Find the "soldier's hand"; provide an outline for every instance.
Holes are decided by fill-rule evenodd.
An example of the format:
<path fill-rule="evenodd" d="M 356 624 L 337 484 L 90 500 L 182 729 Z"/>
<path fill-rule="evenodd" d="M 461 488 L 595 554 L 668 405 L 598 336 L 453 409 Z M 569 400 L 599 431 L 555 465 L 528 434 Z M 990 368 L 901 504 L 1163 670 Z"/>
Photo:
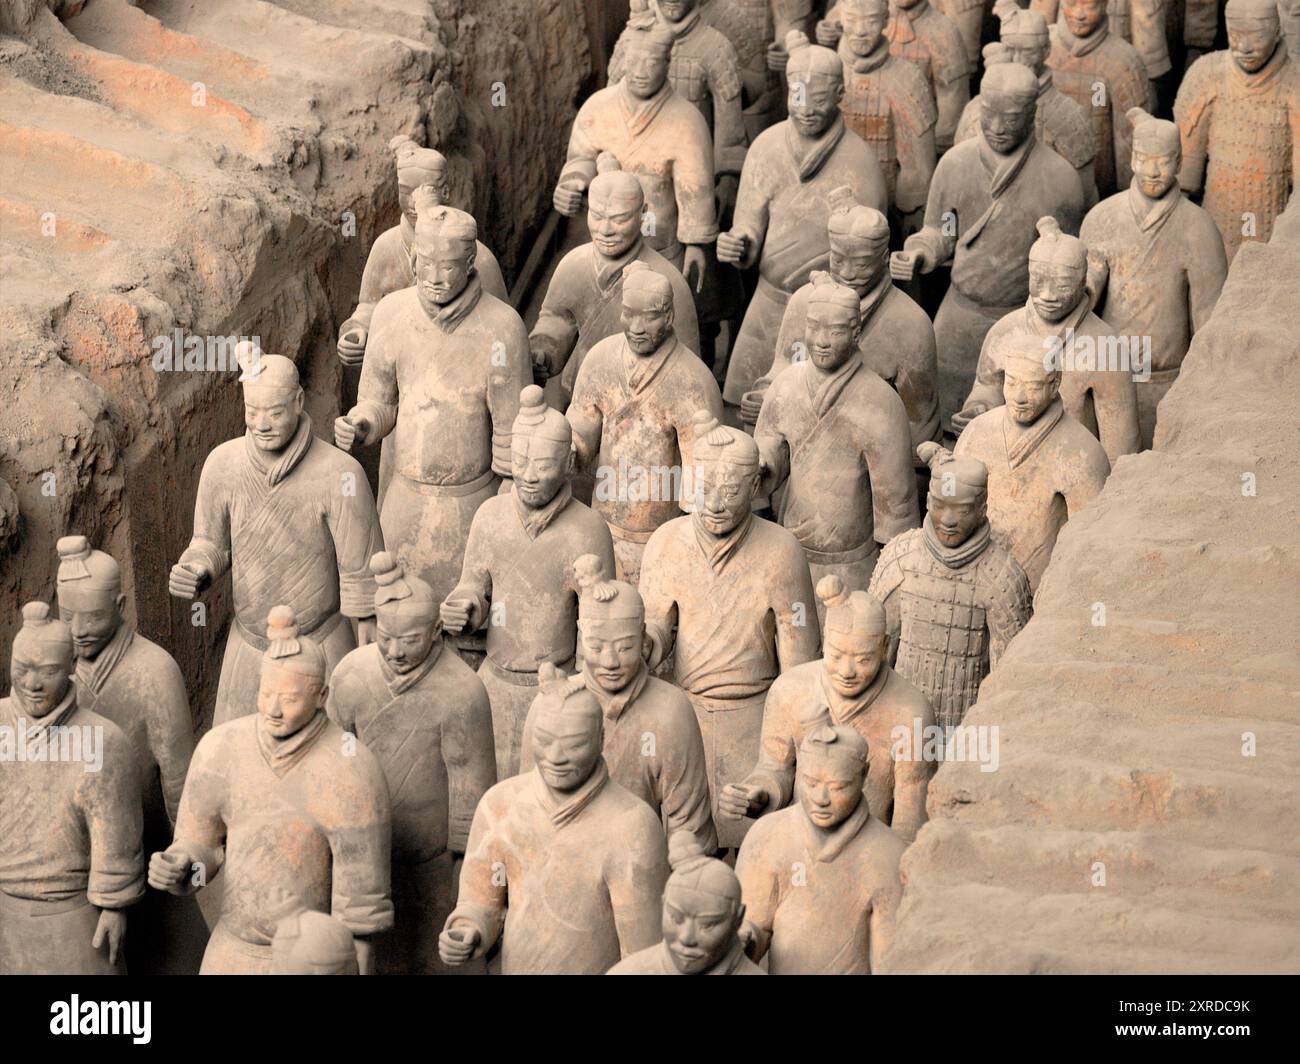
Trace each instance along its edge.
<path fill-rule="evenodd" d="M 348 414 L 335 419 L 334 425 L 335 445 L 340 449 L 346 452 L 351 450 L 355 443 L 359 442 L 365 445 L 371 425 L 368 418 L 358 413 L 354 410 Z"/>
<path fill-rule="evenodd" d="M 344 366 L 351 367 L 360 366 L 363 362 L 368 335 L 368 331 L 365 326 L 354 323 L 346 325 L 340 336 L 337 346 L 338 357 Z"/>
<path fill-rule="evenodd" d="M 105 909 L 100 912 L 99 919 L 92 940 L 92 949 L 100 950 L 107 943 L 110 966 L 115 966 L 126 936 L 127 922 L 126 912 L 117 910 Z"/>
<path fill-rule="evenodd" d="M 438 943 L 439 955 L 445 965 L 458 966 L 467 962 L 478 946 L 481 940 L 480 932 L 475 928 L 463 924 L 453 927 L 449 926 L 444 928 L 439 937 Z"/>
<path fill-rule="evenodd" d="M 717 256 L 719 261 L 732 265 L 740 265 L 745 257 L 748 249 L 748 238 L 745 234 L 734 231 L 719 234 L 717 245 Z"/>
<path fill-rule="evenodd" d="M 707 264 L 707 257 L 703 249 L 696 245 L 685 245 L 682 272 L 685 279 L 695 292 L 701 292 L 704 281 Z M 692 274 L 695 279 L 692 285 Z"/>
<path fill-rule="evenodd" d="M 194 562 L 179 562 L 172 567 L 169 576 L 169 592 L 173 597 L 192 600 L 209 584 L 211 575 L 206 568 Z"/>
<path fill-rule="evenodd" d="M 917 272 L 922 266 L 925 257 L 922 252 L 899 251 L 890 254 L 890 273 L 893 280 L 906 284 L 912 281 Z"/>
<path fill-rule="evenodd" d="M 581 209 L 583 197 L 583 189 L 568 183 L 557 184 L 553 197 L 553 204 L 556 211 L 566 217 L 574 217 Z"/>
<path fill-rule="evenodd" d="M 720 221 L 724 219 L 729 220 L 733 217 L 738 188 L 738 177 L 733 174 L 724 174 L 717 179 L 715 191 L 717 207 L 717 216 Z"/>
<path fill-rule="evenodd" d="M 757 786 L 733 783 L 725 785 L 719 797 L 719 811 L 723 816 L 733 819 L 739 819 L 755 815 L 767 805 L 767 797 L 763 789 Z"/>
<path fill-rule="evenodd" d="M 759 417 L 767 388 L 756 388 L 743 394 L 740 405 L 741 419 L 747 425 L 752 426 L 756 424 Z"/>
<path fill-rule="evenodd" d="M 788 63 L 789 56 L 782 43 L 773 41 L 768 47 L 766 53 L 766 60 L 768 69 L 777 73 L 784 73 Z"/>
<path fill-rule="evenodd" d="M 461 633 L 468 624 L 471 607 L 471 603 L 464 599 L 457 599 L 449 597 L 441 604 L 440 613 L 443 629 L 452 633 Z"/>
<path fill-rule="evenodd" d="M 191 855 L 183 851 L 173 849 L 165 851 L 154 852 L 150 857 L 148 869 L 148 884 L 155 889 L 175 893 L 181 893 L 176 888 L 181 887 L 191 874 L 193 859 Z"/>
<path fill-rule="evenodd" d="M 837 47 L 842 33 L 842 27 L 838 22 L 828 19 L 820 19 L 815 28 L 815 41 L 819 45 L 833 49 Z"/>

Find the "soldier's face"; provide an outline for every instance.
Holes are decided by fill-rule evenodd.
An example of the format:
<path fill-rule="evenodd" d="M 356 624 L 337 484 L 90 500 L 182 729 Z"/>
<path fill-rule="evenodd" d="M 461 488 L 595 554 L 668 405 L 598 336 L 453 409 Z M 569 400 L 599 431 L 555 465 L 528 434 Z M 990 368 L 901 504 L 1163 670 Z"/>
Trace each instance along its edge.
<path fill-rule="evenodd" d="M 643 205 L 630 206 L 613 202 L 603 198 L 591 197 L 589 201 L 588 226 L 594 247 L 600 254 L 610 258 L 616 258 L 632 247 L 638 237 L 643 213 Z"/>
<path fill-rule="evenodd" d="M 445 203 L 447 190 L 445 179 L 440 175 L 436 176 L 417 171 L 399 175 L 398 186 L 399 205 L 402 215 L 410 225 L 414 226 L 417 220 L 417 214 L 413 202 L 414 193 L 417 188 L 424 187 L 430 189 L 438 205 Z"/>
<path fill-rule="evenodd" d="M 857 351 L 858 314 L 856 310 L 827 303 L 809 303 L 807 315 L 805 337 L 810 359 L 818 369 L 828 372 L 841 368 Z"/>
<path fill-rule="evenodd" d="M 297 429 L 303 406 L 303 394 L 301 388 L 291 391 L 284 389 L 262 388 L 245 385 L 244 393 L 245 424 L 259 450 L 272 453 L 282 450 L 290 443 Z"/>
<path fill-rule="evenodd" d="M 950 548 L 956 548 L 966 541 L 984 521 L 986 509 L 986 498 L 984 493 L 955 482 L 944 484 L 937 473 L 932 478 L 927 502 L 928 511 L 935 534 L 943 545 Z"/>
<path fill-rule="evenodd" d="M 44 718 L 61 702 L 68 690 L 73 663 L 72 651 L 56 645 L 20 638 L 15 640 L 12 650 L 10 670 L 11 691 L 18 699 L 26 713 L 34 719 Z"/>
<path fill-rule="evenodd" d="M 1158 199 L 1164 196 L 1175 184 L 1181 162 L 1181 150 L 1167 153 L 1146 153 L 1135 148 L 1132 155 L 1132 168 L 1140 190 L 1151 199 Z"/>
<path fill-rule="evenodd" d="M 417 236 L 415 247 L 415 260 L 414 271 L 417 285 L 424 296 L 436 305 L 442 306 L 452 301 L 466 288 L 473 266 L 476 250 L 474 244 L 458 239 L 447 240 Z"/>
<path fill-rule="evenodd" d="M 659 11 L 668 19 L 672 21 L 679 21 L 693 12 L 698 6 L 700 0 L 659 0 Z"/>
<path fill-rule="evenodd" d="M 571 448 L 568 444 L 517 432 L 512 439 L 512 473 L 516 491 L 525 505 L 538 509 L 549 503 L 559 491 L 568 478 L 571 468 Z"/>
<path fill-rule="evenodd" d="M 272 659 L 264 659 L 258 693 L 258 711 L 263 719 L 263 726 L 275 738 L 286 739 L 300 731 L 325 705 L 327 690 L 320 678 L 277 666 Z"/>
<path fill-rule="evenodd" d="M 1002 42 L 1012 61 L 1027 67 L 1035 72 L 1041 74 L 1050 50 L 1050 43 L 1047 39 L 1025 38 L 1014 38 L 1010 40 L 1004 38 Z"/>
<path fill-rule="evenodd" d="M 882 37 L 887 15 L 884 10 L 876 9 L 878 5 L 860 1 L 840 4 L 840 15 L 843 31 L 843 39 L 852 53 L 858 56 L 866 56 L 877 46 Z"/>
<path fill-rule="evenodd" d="M 1037 102 L 999 93 L 985 92 L 980 94 L 981 105 L 980 120 L 981 128 L 987 142 L 999 154 L 1008 154 L 1018 147 L 1032 134 Z"/>
<path fill-rule="evenodd" d="M 823 662 L 828 677 L 836 691 L 845 698 L 855 698 L 863 692 L 877 676 L 887 653 L 888 640 L 886 635 L 867 635 L 847 629 L 827 626 L 823 643 Z"/>
<path fill-rule="evenodd" d="M 829 271 L 837 282 L 853 289 L 861 295 L 880 280 L 888 266 L 889 252 L 887 244 L 881 249 L 873 249 L 859 242 L 839 237 L 832 237 L 830 241 Z"/>
<path fill-rule="evenodd" d="M 756 471 L 739 468 L 730 462 L 701 462 L 697 460 L 698 496 L 696 503 L 696 512 L 705 529 L 713 535 L 724 535 L 736 528 L 750 511 L 753 497 L 757 489 L 759 475 Z"/>
<path fill-rule="evenodd" d="M 790 74 L 788 109 L 790 120 L 800 134 L 810 137 L 819 136 L 828 128 L 838 112 L 838 106 L 843 94 L 843 85 L 840 79 L 819 75 L 811 77 L 805 74 Z"/>
<path fill-rule="evenodd" d="M 401 610 L 379 607 L 376 616 L 376 640 L 382 657 L 392 670 L 400 675 L 410 672 L 425 661 L 438 637 L 439 629 L 437 623 L 414 617 L 403 616 Z"/>
<path fill-rule="evenodd" d="M 586 672 L 607 694 L 615 694 L 625 689 L 637 676 L 642 666 L 645 635 L 644 621 L 630 618 L 623 619 L 580 620 L 579 625 Z"/>
<path fill-rule="evenodd" d="M 1013 366 L 1009 365 L 1005 371 L 1003 392 L 1008 414 L 1017 424 L 1031 425 L 1044 413 L 1056 396 L 1059 389 L 1060 377 L 1059 373 L 1051 373 L 1026 361 L 1020 361 Z"/>
<path fill-rule="evenodd" d="M 623 295 L 620 321 L 628 346 L 636 355 L 647 356 L 654 353 L 668 337 L 672 329 L 673 311 L 671 306 L 663 306 L 656 294 L 639 291 L 629 291 L 625 288 Z"/>
<path fill-rule="evenodd" d="M 658 93 L 667 81 L 670 59 L 668 54 L 651 48 L 641 46 L 628 49 L 626 55 L 624 81 L 633 95 L 646 100 Z"/>
<path fill-rule="evenodd" d="M 1279 24 L 1271 21 L 1229 19 L 1227 27 L 1230 51 L 1236 64 L 1246 73 L 1253 73 L 1261 69 L 1272 56 L 1280 37 Z"/>
<path fill-rule="evenodd" d="M 72 631 L 74 651 L 77 657 L 87 659 L 95 658 L 116 632 L 122 621 L 122 610 L 125 604 L 125 595 L 103 592 L 93 595 L 82 591 L 70 596 L 60 595 L 59 606 L 59 617 Z"/>
<path fill-rule="evenodd" d="M 662 913 L 662 928 L 663 940 L 675 967 L 683 975 L 701 974 L 719 964 L 728 953 L 743 918 L 744 907 L 725 899 L 670 882 L 665 889 Z"/>
<path fill-rule="evenodd" d="M 1084 293 L 1086 277 L 1082 272 L 1063 265 L 1031 261 L 1029 268 L 1029 285 L 1031 301 L 1038 314 L 1047 322 L 1058 322 L 1077 306 Z"/>
<path fill-rule="evenodd" d="M 553 791 L 568 792 L 577 789 L 591 776 L 602 753 L 603 728 L 600 718 L 585 713 L 549 708 L 537 715 L 533 728 L 534 760 L 543 780 Z"/>
<path fill-rule="evenodd" d="M 1066 23 L 1071 33 L 1078 37 L 1085 37 L 1091 34 L 1101 23 L 1107 12 L 1107 0 L 1063 0 L 1062 5 Z"/>
<path fill-rule="evenodd" d="M 798 763 L 796 787 L 802 808 L 815 826 L 828 830 L 843 822 L 857 807 L 861 800 L 865 774 L 849 757 L 841 755 L 807 755 L 806 749 L 801 749 Z"/>

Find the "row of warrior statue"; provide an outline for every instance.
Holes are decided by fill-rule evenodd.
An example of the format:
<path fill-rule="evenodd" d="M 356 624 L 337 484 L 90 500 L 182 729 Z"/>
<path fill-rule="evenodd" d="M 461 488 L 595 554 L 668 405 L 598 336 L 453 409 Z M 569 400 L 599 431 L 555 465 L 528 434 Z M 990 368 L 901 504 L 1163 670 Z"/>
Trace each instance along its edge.
<path fill-rule="evenodd" d="M 886 950 L 900 898 L 899 856 L 924 822 L 932 760 L 893 749 L 896 728 L 958 727 L 990 668 L 1025 622 L 1062 525 L 1100 491 L 1116 459 L 1151 445 L 1156 412 L 1243 239 L 1266 239 L 1291 187 L 1300 86 L 1272 0 L 1229 0 L 1227 50 L 1198 58 L 1181 82 L 1171 122 L 1150 115 L 1170 61 L 1147 19 L 1158 3 L 1082 0 L 998 6 L 1002 39 L 979 53 L 980 0 L 842 0 L 817 21 L 806 2 L 641 0 L 613 52 L 609 83 L 579 109 L 553 203 L 566 216 L 586 207 L 591 239 L 558 262 L 531 334 L 507 299 L 501 272 L 471 215 L 447 203 L 446 158 L 402 135 L 393 140 L 401 222 L 376 240 L 337 352 L 359 375 L 356 404 L 333 424 L 333 446 L 314 432 L 293 360 L 241 348 L 246 434 L 213 450 L 199 480 L 192 539 L 169 575 L 170 594 L 191 600 L 230 571 L 234 605 L 211 729 L 196 746 L 182 674 L 168 654 L 129 626 L 118 563 L 75 534 L 58 541 L 57 606 L 27 604 L 0 713 L 10 747 L 0 779 L 0 970 L 272 972 L 722 973 L 870 972 Z M 949 263 L 952 277 L 933 322 L 904 286 Z M 1141 366 L 1084 357 L 1117 336 L 1144 340 Z M 350 451 L 382 443 L 377 495 Z M 731 322 L 729 360 L 714 376 L 714 342 Z M 98 767 L 58 756 L 79 735 Z"/>

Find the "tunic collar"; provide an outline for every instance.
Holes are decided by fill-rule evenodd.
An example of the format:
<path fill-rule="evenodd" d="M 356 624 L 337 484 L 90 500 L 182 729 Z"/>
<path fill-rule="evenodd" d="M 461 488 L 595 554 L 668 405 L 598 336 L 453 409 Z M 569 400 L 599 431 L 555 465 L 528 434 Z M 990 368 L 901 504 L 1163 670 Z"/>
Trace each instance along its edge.
<path fill-rule="evenodd" d="M 600 704 L 605 718 L 612 722 L 619 720 L 626 708 L 638 698 L 648 684 L 649 673 L 643 662 L 639 671 L 630 683 L 622 690 L 612 695 L 605 691 L 591 676 L 589 663 L 584 663 L 584 676 L 587 688 L 595 697 Z"/>
<path fill-rule="evenodd" d="M 93 694 L 98 694 L 133 642 L 134 630 L 123 621 L 111 638 L 93 659 L 79 658 L 76 665 L 76 676 L 78 684 Z"/>
<path fill-rule="evenodd" d="M 958 239 L 959 246 L 970 246 L 997 213 L 1000 199 L 1008 190 L 1022 171 L 1037 140 L 1036 134 L 1031 133 L 1016 149 L 1006 156 L 1000 155 L 990 147 L 981 129 L 978 134 L 980 159 L 989 184 L 990 205 Z"/>
<path fill-rule="evenodd" d="M 700 516 L 698 510 L 691 519 L 697 543 L 714 576 L 720 576 L 743 544 L 753 526 L 753 511 L 748 512 L 737 526 L 723 536 L 716 536 L 702 527 Z"/>
<path fill-rule="evenodd" d="M 1008 464 L 1013 469 L 1028 460 L 1052 431 L 1063 416 L 1063 406 L 1059 394 L 1033 425 L 1023 427 L 1012 421 L 1009 411 L 1005 415 L 1003 423 L 1004 443 L 1006 447 Z"/>
<path fill-rule="evenodd" d="M 932 515 L 927 514 L 923 524 L 923 541 L 931 556 L 950 569 L 960 569 L 983 554 L 991 543 L 991 527 L 987 519 L 961 544 L 956 547 L 948 547 L 939 540 L 933 526 Z"/>
<path fill-rule="evenodd" d="M 802 820 L 809 851 L 817 862 L 826 863 L 835 860 L 856 837 L 869 821 L 868 803 L 864 795 L 855 809 L 843 822 L 828 830 L 819 828 L 804 814 Z"/>
<path fill-rule="evenodd" d="M 599 794 L 609 781 L 609 771 L 603 755 L 598 761 L 590 777 L 574 791 L 559 799 L 545 783 L 539 770 L 535 770 L 535 782 L 541 807 L 548 815 L 554 827 L 561 829 L 576 819 Z"/>
<path fill-rule="evenodd" d="M 619 283 L 625 269 L 631 262 L 639 259 L 644 245 L 643 238 L 638 234 L 632 246 L 617 258 L 607 258 L 596 251 L 593 244 L 593 266 L 597 288 L 603 296 L 608 296 L 615 285 Z"/>
<path fill-rule="evenodd" d="M 1160 200 L 1151 200 L 1139 188 L 1139 178 L 1135 176 L 1128 192 L 1128 202 L 1140 231 L 1149 234 L 1153 237 L 1157 235 L 1177 206 L 1182 197 L 1182 192 L 1176 181 Z"/>
<path fill-rule="evenodd" d="M 634 395 L 641 393 L 658 377 L 659 373 L 676 351 L 678 344 L 675 332 L 669 335 L 656 351 L 647 356 L 640 356 L 631 351 L 624 338 L 623 344 L 625 381 L 629 391 Z"/>
<path fill-rule="evenodd" d="M 459 294 L 446 304 L 440 305 L 427 302 L 420 287 L 416 285 L 417 298 L 428 316 L 443 332 L 454 333 L 458 327 L 470 314 L 478 304 L 483 294 L 482 285 L 477 270 L 472 270 L 465 287 Z"/>
<path fill-rule="evenodd" d="M 805 382 L 815 415 L 819 418 L 823 417 L 840 397 L 850 382 L 863 366 L 856 352 L 842 366 L 828 375 L 824 374 L 809 361 L 804 372 Z"/>
<path fill-rule="evenodd" d="M 282 778 L 305 757 L 327 725 L 328 719 L 324 711 L 317 711 L 314 717 L 299 731 L 285 739 L 278 738 L 266 732 L 263 718 L 259 713 L 255 727 L 257 746 L 265 762 L 276 776 Z"/>
<path fill-rule="evenodd" d="M 890 670 L 887 663 L 882 662 L 876 675 L 864 691 L 854 698 L 847 698 L 835 690 L 824 667 L 819 674 L 819 680 L 830 717 L 837 725 L 850 722 L 871 706 L 887 684 Z"/>
<path fill-rule="evenodd" d="M 891 5 L 891 17 L 885 35 L 891 43 L 906 44 L 916 40 L 917 35 L 912 24 L 925 13 L 929 6 L 928 0 L 922 0 L 910 9 L 905 9 Z"/>
<path fill-rule="evenodd" d="M 626 78 L 620 82 L 619 105 L 620 112 L 631 137 L 636 137 L 642 134 L 655 119 L 666 103 L 673 91 L 671 83 L 666 81 L 659 91 L 647 100 L 636 97 L 627 89 Z"/>
<path fill-rule="evenodd" d="M 857 74 L 867 74 L 879 69 L 890 58 L 889 42 L 883 34 L 881 38 L 871 52 L 866 56 L 859 56 L 849 48 L 842 36 L 837 49 L 840 59 L 848 69 Z"/>
<path fill-rule="evenodd" d="M 571 484 L 566 481 L 550 502 L 538 509 L 527 506 L 520 498 L 516 487 L 511 489 L 516 511 L 522 526 L 530 540 L 536 540 L 549 526 L 567 506 L 572 499 Z"/>
<path fill-rule="evenodd" d="M 254 470 L 264 477 L 268 487 L 275 487 L 291 473 L 302 460 L 311 446 L 313 438 L 310 416 L 304 411 L 301 415 L 293 437 L 283 451 L 269 461 L 253 440 L 251 431 L 245 434 L 246 453 Z"/>
<path fill-rule="evenodd" d="M 841 112 L 837 111 L 829 128 L 818 137 L 808 138 L 799 133 L 791 121 L 786 119 L 786 144 L 795 164 L 800 182 L 807 182 L 817 175 L 843 138 L 846 128 Z"/>
<path fill-rule="evenodd" d="M 396 697 L 416 686 L 430 673 L 440 658 L 444 647 L 440 637 L 434 643 L 429 653 L 421 664 L 404 674 L 398 674 L 380 653 L 380 662 L 381 672 L 391 696 Z"/>

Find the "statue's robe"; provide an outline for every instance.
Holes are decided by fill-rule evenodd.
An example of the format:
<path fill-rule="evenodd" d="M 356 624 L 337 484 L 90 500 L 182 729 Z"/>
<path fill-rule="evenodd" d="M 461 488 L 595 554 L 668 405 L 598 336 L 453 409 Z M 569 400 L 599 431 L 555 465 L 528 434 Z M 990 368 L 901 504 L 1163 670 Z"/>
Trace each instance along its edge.
<path fill-rule="evenodd" d="M 356 459 L 312 435 L 311 421 L 304 412 L 289 446 L 268 461 L 249 435 L 219 444 L 205 461 L 196 496 L 193 538 L 179 562 L 199 562 L 217 579 L 229 568 L 232 572 L 234 614 L 223 659 L 213 721 L 215 726 L 255 711 L 268 615 L 278 604 L 292 608 L 300 634 L 311 637 L 323 650 L 329 670 L 357 644 L 348 618 L 372 617 L 375 586 L 368 560 L 385 545 L 366 474 Z"/>
<path fill-rule="evenodd" d="M 922 0 L 911 8 L 905 10 L 892 5 L 885 33 L 892 55 L 907 60 L 919 68 L 929 82 L 936 101 L 936 147 L 942 153 L 952 146 L 955 131 L 963 108 L 970 98 L 970 76 L 978 65 L 967 54 L 958 29 L 944 13 L 926 0 Z"/>
<path fill-rule="evenodd" d="M 661 942 L 629 956 L 614 965 L 606 974 L 612 976 L 635 975 L 680 975 L 665 944 Z M 766 975 L 763 969 L 748 959 L 737 940 L 725 956 L 714 966 L 698 975 Z"/>
<path fill-rule="evenodd" d="M 668 874 L 665 833 L 648 805 L 612 780 L 602 758 L 590 778 L 571 793 L 556 796 L 534 770 L 499 782 L 486 793 L 475 813 L 459 884 L 459 900 L 447 928 L 474 928 L 481 939 L 472 956 L 479 959 L 501 939 L 501 974 L 603 974 L 622 958 L 653 945 L 660 937 L 660 899 Z"/>
<path fill-rule="evenodd" d="M 271 942 L 284 909 L 297 907 L 328 913 L 340 919 L 355 936 L 375 936 L 393 926 L 390 880 L 391 811 L 387 784 L 377 759 L 364 745 L 349 737 L 321 711 L 291 738 L 281 740 L 264 732 L 260 715 L 242 717 L 214 728 L 198 743 L 179 810 L 174 845 L 181 845 L 205 867 L 207 882 L 222 870 L 224 887 L 220 917 L 209 940 L 200 974 L 270 974 Z"/>
<path fill-rule="evenodd" d="M 464 854 L 474 809 L 486 790 L 497 781 L 489 702 L 482 682 L 459 657 L 438 640 L 425 661 L 406 674 L 394 673 L 374 643 L 353 651 L 340 662 L 332 678 L 327 713 L 346 732 L 352 733 L 375 755 L 387 781 L 392 809 L 392 888 L 395 926 L 376 942 L 376 974 L 445 974 L 438 955 L 437 937 L 453 906 L 453 859 Z"/>
<path fill-rule="evenodd" d="M 1058 397 L 1033 424 L 1025 427 L 1012 422 L 1005 407 L 992 409 L 972 420 L 959 437 L 954 453 L 980 459 L 988 469 L 988 516 L 994 538 L 1012 554 L 1028 578 L 1031 589 L 1036 590 L 1046 568 L 1059 533 L 1069 517 L 1084 507 L 1101 491 L 1111 467 L 1101 444 L 1081 425 L 1066 414 Z"/>
<path fill-rule="evenodd" d="M 38 721 L 13 695 L 0 700 L 0 748 L 4 754 L 0 775 L 0 971 L 8 975 L 108 975 L 128 972 L 123 952 L 114 966 L 109 964 L 107 944 L 98 949 L 91 946 L 102 910 L 127 910 L 129 942 L 131 910 L 145 893 L 140 772 L 130 740 L 112 721 L 79 705 L 75 682 L 57 707 Z"/>
<path fill-rule="evenodd" d="M 597 343 L 579 375 L 566 416 L 573 427 L 578 463 L 594 475 L 593 507 L 608 524 L 613 538 L 617 578 L 634 584 L 638 581 L 642 554 L 653 531 L 688 507 L 694 474 L 691 457 L 694 434 L 694 415 L 703 409 L 722 421 L 722 397 L 712 373 L 686 344 L 671 334 L 655 352 L 644 357 L 632 353 L 621 331 Z"/>
<path fill-rule="evenodd" d="M 662 661 L 674 649 L 673 628 L 677 626 L 672 680 L 689 696 L 701 728 L 712 795 L 714 821 L 723 847 L 739 845 L 748 823 L 719 818 L 717 802 L 723 786 L 743 777 L 758 760 L 764 700 L 779 672 L 817 657 L 820 639 L 814 592 L 804 551 L 793 534 L 780 526 L 751 515 L 723 538 L 698 529 L 694 516 L 683 516 L 661 526 L 647 543 L 639 587 L 646 609 L 646 627 Z"/>
<path fill-rule="evenodd" d="M 461 578 L 448 597 L 471 603 L 466 632 L 487 628 L 486 655 L 478 671 L 489 696 L 499 781 L 519 773 L 521 735 L 527 712 L 538 691 L 538 669 L 546 661 L 570 672 L 576 653 L 578 593 L 572 573 L 574 562 L 586 553 L 598 556 L 608 577 L 614 573 L 613 546 L 608 527 L 596 513 L 575 499 L 567 483 L 547 506 L 535 510 L 521 503 L 514 491 L 489 499 L 473 518 Z"/>

